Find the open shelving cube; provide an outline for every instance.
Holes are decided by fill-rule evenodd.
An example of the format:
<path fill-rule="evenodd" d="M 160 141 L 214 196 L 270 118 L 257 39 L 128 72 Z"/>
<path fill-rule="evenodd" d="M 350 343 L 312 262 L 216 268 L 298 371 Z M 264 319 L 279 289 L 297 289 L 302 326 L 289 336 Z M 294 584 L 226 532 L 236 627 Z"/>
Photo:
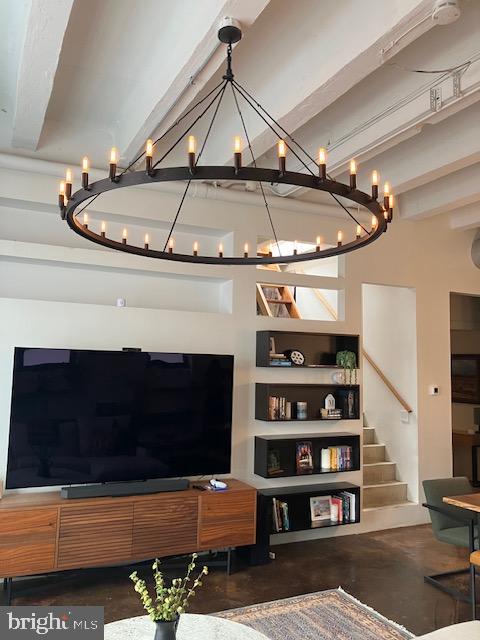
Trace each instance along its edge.
<path fill-rule="evenodd" d="M 289 532 L 310 530 L 320 528 L 336 526 L 344 526 L 360 522 L 360 486 L 345 482 L 289 486 L 267 488 L 258 490 L 257 499 L 257 528 L 256 543 L 253 548 L 252 557 L 254 564 L 265 564 L 269 562 L 270 534 L 282 535 L 287 532 L 276 532 L 274 528 L 273 507 L 273 499 L 287 503 L 289 516 Z M 343 492 L 348 492 L 355 496 L 354 518 L 350 521 L 340 522 L 328 520 L 312 523 L 311 517 L 310 498 L 329 495 L 334 496 Z"/>
<path fill-rule="evenodd" d="M 276 360 L 270 358 L 272 345 L 274 345 L 274 353 L 281 355 L 285 352 L 293 349 L 301 351 L 305 357 L 305 363 L 299 367 L 295 365 L 291 368 L 337 368 L 336 361 L 336 354 L 340 351 L 348 350 L 355 353 L 358 367 L 359 365 L 359 335 L 314 333 L 282 331 L 258 331 L 256 339 L 256 367 L 270 367 L 280 368 L 283 364 L 275 364 Z M 288 364 L 288 359 L 283 365 Z"/>
<path fill-rule="evenodd" d="M 321 410 L 325 405 L 325 399 L 328 394 L 334 395 L 336 407 L 342 409 L 342 416 L 335 419 L 350 420 L 360 419 L 360 408 L 359 385 L 314 384 L 255 383 L 255 419 L 266 421 L 296 421 L 300 422 L 322 420 L 331 420 L 321 416 Z M 307 402 L 306 418 L 298 419 L 293 407 L 290 419 L 272 416 L 270 409 L 270 398 L 283 398 L 294 406 L 298 402 Z"/>
<path fill-rule="evenodd" d="M 356 471 L 360 469 L 360 436 L 355 434 L 341 432 L 343 433 L 315 434 L 273 435 L 255 436 L 254 473 L 265 478 L 288 477 Z M 297 465 L 297 446 L 305 441 L 311 444 L 313 467 L 311 471 L 299 472 Z M 331 454 L 336 457 L 336 464 L 322 468 L 322 450 L 330 450 Z"/>

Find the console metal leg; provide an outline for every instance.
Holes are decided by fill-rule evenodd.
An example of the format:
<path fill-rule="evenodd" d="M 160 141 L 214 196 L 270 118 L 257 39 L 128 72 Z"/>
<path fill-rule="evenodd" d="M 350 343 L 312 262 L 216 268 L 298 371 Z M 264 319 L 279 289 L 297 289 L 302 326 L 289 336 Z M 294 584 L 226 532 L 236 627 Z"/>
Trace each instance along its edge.
<path fill-rule="evenodd" d="M 12 584 L 13 580 L 10 576 L 10 578 L 5 578 L 4 581 L 4 588 L 6 591 L 6 605 L 9 606 L 11 605 L 12 595 Z"/>
<path fill-rule="evenodd" d="M 476 620 L 476 587 L 475 580 L 476 578 L 475 565 L 472 564 L 470 568 L 471 586 L 471 590 L 470 588 L 471 593 L 472 615 L 472 620 Z"/>
<path fill-rule="evenodd" d="M 227 558 L 226 571 L 227 575 L 231 575 L 231 548 L 228 548 L 227 554 Z"/>

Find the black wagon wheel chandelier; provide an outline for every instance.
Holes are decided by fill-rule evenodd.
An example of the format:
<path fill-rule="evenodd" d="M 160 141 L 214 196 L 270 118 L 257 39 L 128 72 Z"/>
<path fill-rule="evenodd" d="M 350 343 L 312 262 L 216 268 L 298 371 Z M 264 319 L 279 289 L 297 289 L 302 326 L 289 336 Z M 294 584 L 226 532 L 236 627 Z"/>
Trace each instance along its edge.
<path fill-rule="evenodd" d="M 321 147 L 316 160 L 276 121 L 234 77 L 232 69 L 232 45 L 241 39 L 243 33 L 234 19 L 225 19 L 218 33 L 219 40 L 227 45 L 227 68 L 221 82 L 190 108 L 159 139 L 147 141 L 145 148 L 126 168 L 118 170 L 118 154 L 115 147 L 110 152 L 109 177 L 90 183 L 88 157 L 83 157 L 80 189 L 73 193 L 73 173 L 67 168 L 65 180 L 60 183 L 58 200 L 61 217 L 75 233 L 90 241 L 114 250 L 154 258 L 189 263 L 236 265 L 288 264 L 341 255 L 361 248 L 378 239 L 393 219 L 393 196 L 390 192 L 389 184 L 385 182 L 383 198 L 379 203 L 378 172 L 373 170 L 371 194 L 357 190 L 357 168 L 355 160 L 351 159 L 349 184 L 343 184 L 331 178 L 327 172 L 327 152 Z M 192 254 L 175 252 L 174 231 L 190 186 L 193 181 L 247 181 L 259 184 L 268 220 L 279 255 L 273 255 L 272 244 L 268 252 L 258 254 L 256 246 L 252 256 L 246 243 L 241 256 L 227 256 L 221 243 L 217 255 L 200 255 L 198 242 L 194 242 Z M 121 240 L 107 237 L 106 223 L 102 222 L 99 231 L 91 229 L 86 208 L 103 193 L 126 187 L 181 180 L 186 183 L 163 248 L 153 248 L 146 233 L 143 247 L 128 243 L 128 230 L 124 228 Z M 270 184 L 285 184 L 329 193 L 356 225 L 355 237 L 345 243 L 343 231 L 338 231 L 336 246 L 325 245 L 320 237 L 316 237 L 315 250 L 300 253 L 295 246 L 291 254 L 282 255 L 263 183 Z M 248 166 L 242 166 L 242 140 L 239 135 L 234 138 L 233 165 L 212 166 L 199 164 L 227 88 L 231 90 L 250 158 Z M 278 138 L 278 169 L 258 167 L 253 151 L 240 104 L 247 104 Z M 187 142 L 188 166 L 161 168 L 161 164 L 182 141 Z M 369 210 L 373 216 L 367 229 L 338 198 L 344 198 Z M 189 134 L 193 127 L 211 111 L 212 116 L 198 154 L 194 136 Z M 170 147 L 160 153 L 161 142 L 190 115 L 194 116 L 193 120 Z M 287 149 L 307 172 L 288 171 L 286 165 Z M 158 150 L 160 157 L 153 163 L 154 148 Z M 142 170 L 132 169 L 140 162 L 145 162 Z"/>

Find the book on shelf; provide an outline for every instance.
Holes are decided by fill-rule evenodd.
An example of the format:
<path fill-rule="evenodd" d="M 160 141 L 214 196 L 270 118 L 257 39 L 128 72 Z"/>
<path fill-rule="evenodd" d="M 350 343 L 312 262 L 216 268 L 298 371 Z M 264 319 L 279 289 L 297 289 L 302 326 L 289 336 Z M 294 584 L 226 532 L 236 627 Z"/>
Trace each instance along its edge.
<path fill-rule="evenodd" d="M 343 505 L 342 500 L 338 497 L 334 495 L 331 499 L 331 506 L 332 504 L 331 513 L 331 521 L 336 522 L 343 523 Z"/>
<path fill-rule="evenodd" d="M 333 446 L 326 449 L 322 449 L 320 454 L 321 468 L 322 472 L 329 471 L 347 471 L 353 469 L 353 463 L 352 446 Z"/>
<path fill-rule="evenodd" d="M 355 515 L 356 511 L 356 495 L 351 492 L 343 491 L 336 494 L 319 496 L 310 498 L 310 506 L 312 526 L 323 521 L 328 521 L 339 524 L 348 523 L 352 523 L 356 521 Z"/>
<path fill-rule="evenodd" d="M 313 459 L 313 449 L 311 441 L 302 441 L 296 443 L 296 472 L 298 475 L 309 474 L 313 473 L 314 468 Z"/>
<path fill-rule="evenodd" d="M 273 516 L 273 531 L 276 533 L 285 532 L 290 530 L 290 524 L 288 510 L 288 503 L 281 501 L 276 498 L 272 498 L 273 504 L 272 514 Z"/>
<path fill-rule="evenodd" d="M 295 405 L 295 403 L 288 402 L 285 397 L 269 396 L 268 401 L 268 420 L 288 420 L 292 419 L 293 415 L 292 410 L 292 405 Z"/>
<path fill-rule="evenodd" d="M 291 360 L 274 358 L 270 357 L 270 366 L 291 367 L 292 367 L 292 362 L 290 361 Z"/>
<path fill-rule="evenodd" d="M 353 492 L 341 491 L 336 497 L 340 500 L 339 505 L 339 521 L 345 523 L 349 522 L 352 523 L 356 521 L 355 515 L 356 511 L 356 496 Z"/>

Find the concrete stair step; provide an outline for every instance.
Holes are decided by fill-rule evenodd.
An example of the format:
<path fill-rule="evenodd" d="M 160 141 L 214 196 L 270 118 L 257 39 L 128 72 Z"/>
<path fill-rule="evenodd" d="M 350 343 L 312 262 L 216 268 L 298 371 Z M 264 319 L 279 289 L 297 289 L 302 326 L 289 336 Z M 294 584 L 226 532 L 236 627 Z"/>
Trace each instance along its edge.
<path fill-rule="evenodd" d="M 379 506 L 367 507 L 363 507 L 362 511 L 366 512 L 371 511 L 377 511 L 377 510 L 394 508 L 411 506 L 416 504 L 410 501 L 403 501 L 405 502 L 400 502 L 398 503 Z"/>
<path fill-rule="evenodd" d="M 371 427 L 364 427 L 363 430 L 363 444 L 375 444 L 375 428 Z"/>
<path fill-rule="evenodd" d="M 363 508 L 382 507 L 407 502 L 407 483 L 398 481 L 392 481 L 379 484 L 369 485 L 364 485 L 363 490 Z"/>
<path fill-rule="evenodd" d="M 376 444 L 367 444 L 363 445 L 363 463 L 365 464 L 386 461 L 386 456 L 385 445 L 380 443 Z"/>
<path fill-rule="evenodd" d="M 375 463 L 365 464 L 363 466 L 363 481 L 365 485 L 370 485 L 382 483 L 396 480 L 396 463 L 383 461 Z"/>

